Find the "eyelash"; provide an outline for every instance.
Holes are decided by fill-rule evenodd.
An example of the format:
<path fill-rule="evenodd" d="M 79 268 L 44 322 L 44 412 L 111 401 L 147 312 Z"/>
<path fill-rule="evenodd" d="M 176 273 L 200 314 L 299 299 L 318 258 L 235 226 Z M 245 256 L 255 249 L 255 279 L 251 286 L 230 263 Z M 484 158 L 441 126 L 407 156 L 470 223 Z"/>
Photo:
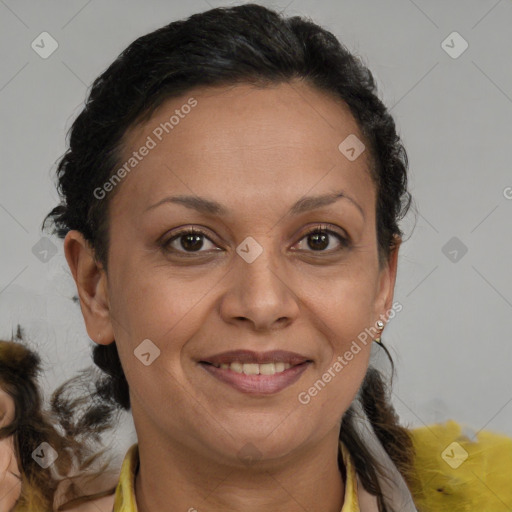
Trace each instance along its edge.
<path fill-rule="evenodd" d="M 189 251 L 177 250 L 173 248 L 170 248 L 170 244 L 174 241 L 186 235 L 200 235 L 205 237 L 212 243 L 214 243 L 205 232 L 200 229 L 194 228 L 188 228 L 178 232 L 161 244 L 162 249 L 166 252 L 180 255 L 185 255 L 185 257 L 191 257 L 202 252 L 209 252 L 207 251 Z M 315 251 L 311 250 L 305 252 L 332 254 L 347 248 L 350 247 L 350 240 L 338 233 L 330 229 L 325 225 L 319 225 L 310 229 L 300 238 L 299 242 L 311 235 L 325 233 L 332 235 L 337 238 L 342 248 L 331 250 L 323 250 Z"/>

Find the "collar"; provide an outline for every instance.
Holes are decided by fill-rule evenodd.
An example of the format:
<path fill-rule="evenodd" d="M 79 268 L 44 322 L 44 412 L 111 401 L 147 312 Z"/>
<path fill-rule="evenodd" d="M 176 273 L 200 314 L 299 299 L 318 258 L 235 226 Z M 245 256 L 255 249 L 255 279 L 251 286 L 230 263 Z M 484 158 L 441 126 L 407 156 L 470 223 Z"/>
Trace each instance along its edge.
<path fill-rule="evenodd" d="M 134 443 L 128 450 L 124 458 L 121 468 L 119 480 L 116 488 L 113 512 L 138 512 L 136 502 L 134 489 L 135 481 L 135 476 L 139 463 L 138 443 Z M 345 495 L 343 506 L 340 512 L 360 512 L 357 490 L 357 480 L 355 468 L 349 452 L 345 446 L 340 440 L 339 447 L 346 470 Z"/>

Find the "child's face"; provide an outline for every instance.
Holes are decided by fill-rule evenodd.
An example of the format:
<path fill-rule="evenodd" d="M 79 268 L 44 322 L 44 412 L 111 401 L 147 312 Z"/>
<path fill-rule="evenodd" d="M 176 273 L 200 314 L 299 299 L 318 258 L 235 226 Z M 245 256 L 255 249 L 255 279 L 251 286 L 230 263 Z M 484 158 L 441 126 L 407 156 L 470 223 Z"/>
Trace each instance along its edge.
<path fill-rule="evenodd" d="M 15 454 L 13 436 L 6 438 L 0 439 L 0 512 L 10 512 L 14 507 L 20 495 L 21 489 L 20 473 Z M 14 402 L 8 393 L 0 389 L 0 428 L 9 425 L 14 418 L 15 412 Z"/>
<path fill-rule="evenodd" d="M 357 155 L 363 137 L 348 108 L 298 82 L 259 90 L 247 85 L 226 88 L 200 89 L 164 103 L 148 122 L 129 133 L 121 165 L 128 162 L 110 208 L 109 274 L 93 284 L 96 298 L 91 308 L 81 305 L 90 338 L 104 344 L 115 339 L 130 388 L 132 409 L 139 435 L 160 435 L 196 451 L 233 463 L 247 450 L 263 458 L 276 458 L 311 445 L 328 435 L 337 436 L 341 416 L 353 400 L 365 374 L 370 353 L 371 336 L 363 343 L 357 338 L 391 308 L 397 258 L 379 269 L 375 217 L 375 187 L 369 175 L 369 150 Z M 295 352 L 308 361 L 294 378 L 282 383 L 283 376 L 245 376 L 231 369 L 213 369 L 204 363 L 216 355 L 231 350 Z M 308 198 L 344 191 L 345 197 L 314 207 Z M 198 207 L 198 197 L 219 203 L 227 213 L 221 214 L 206 206 Z M 170 241 L 179 231 L 193 227 L 206 233 L 195 238 L 183 236 Z M 155 205 L 169 196 L 190 196 L 186 204 L 168 201 Z M 333 231 L 315 236 L 306 236 L 309 227 Z M 267 380 L 267 387 L 258 388 L 257 379 Z M 350 240 L 346 247 L 335 234 Z M 198 103 L 185 109 L 192 96 Z M 301 209 L 289 210 L 300 200 Z M 235 385 L 225 382 L 232 375 Z M 341 151 L 338 146 L 350 136 Z"/>

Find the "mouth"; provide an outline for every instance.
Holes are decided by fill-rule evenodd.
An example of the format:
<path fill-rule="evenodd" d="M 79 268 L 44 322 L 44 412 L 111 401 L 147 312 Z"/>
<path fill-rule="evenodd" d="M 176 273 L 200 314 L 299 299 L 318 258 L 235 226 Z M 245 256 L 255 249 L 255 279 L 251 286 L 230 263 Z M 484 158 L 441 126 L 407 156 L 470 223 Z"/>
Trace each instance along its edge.
<path fill-rule="evenodd" d="M 260 353 L 245 351 L 230 351 L 200 360 L 199 363 L 207 372 L 218 380 L 244 393 L 257 394 L 270 394 L 278 392 L 296 382 L 313 361 L 299 354 L 285 351 L 275 351 Z"/>
<path fill-rule="evenodd" d="M 292 365 L 288 363 L 280 362 L 270 362 L 261 364 L 255 363 L 243 363 L 239 361 L 235 361 L 230 363 L 222 363 L 216 364 L 203 361 L 199 363 L 213 366 L 220 369 L 232 371 L 238 373 L 242 373 L 246 375 L 273 375 L 281 373 L 290 368 L 298 365 L 296 364 Z M 304 364 L 303 362 L 298 364 Z"/>

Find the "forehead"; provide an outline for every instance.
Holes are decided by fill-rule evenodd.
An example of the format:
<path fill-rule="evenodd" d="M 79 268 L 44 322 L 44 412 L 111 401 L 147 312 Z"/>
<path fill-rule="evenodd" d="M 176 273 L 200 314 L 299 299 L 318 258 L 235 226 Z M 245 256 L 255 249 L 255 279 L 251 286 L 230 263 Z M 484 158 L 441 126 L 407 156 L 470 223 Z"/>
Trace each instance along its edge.
<path fill-rule="evenodd" d="M 333 189 L 348 188 L 361 202 L 373 203 L 373 190 L 368 170 L 371 165 L 369 151 L 365 150 L 358 158 L 352 161 L 339 149 L 340 144 L 349 137 L 356 137 L 360 142 L 364 140 L 359 127 L 346 104 L 301 82 L 294 82 L 262 87 L 245 84 L 194 89 L 180 97 L 168 99 L 155 111 L 149 120 L 130 129 L 124 139 L 123 162 L 127 162 L 132 154 L 144 146 L 153 146 L 123 180 L 121 196 L 137 196 L 137 203 L 148 205 L 157 200 L 165 191 L 172 192 L 178 188 L 189 193 L 223 196 L 241 204 L 254 198 L 276 201 L 276 191 L 281 191 L 280 200 L 291 203 L 309 191 L 324 192 Z"/>

